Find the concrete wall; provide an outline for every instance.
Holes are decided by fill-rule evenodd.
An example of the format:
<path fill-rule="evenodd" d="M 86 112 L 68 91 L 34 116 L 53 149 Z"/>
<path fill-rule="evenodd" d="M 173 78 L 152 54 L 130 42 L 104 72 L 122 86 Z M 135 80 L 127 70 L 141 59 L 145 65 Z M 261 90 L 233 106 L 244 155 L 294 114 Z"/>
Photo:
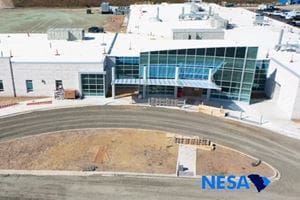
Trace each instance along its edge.
<path fill-rule="evenodd" d="M 0 58 L 0 80 L 4 81 L 3 82 L 4 90 L 3 92 L 0 92 L 0 96 L 14 96 L 14 92 L 13 85 L 12 76 L 10 66 L 10 58 Z"/>
<path fill-rule="evenodd" d="M 294 105 L 294 109 L 292 115 L 292 117 L 290 118 L 295 119 L 300 119 L 300 80 L 298 83 L 298 90 L 296 96 L 295 102 Z"/>
<path fill-rule="evenodd" d="M 269 68 L 268 77 L 266 83 L 266 94 L 276 102 L 280 109 L 288 115 L 290 119 L 300 118 L 300 76 L 291 71 L 277 60 L 271 59 Z"/>
<path fill-rule="evenodd" d="M 224 39 L 224 32 L 223 30 L 215 29 L 173 29 L 173 39 L 176 40 L 188 40 L 190 35 L 190 39 L 194 40 L 205 39 Z"/>
<path fill-rule="evenodd" d="M 23 63 L 17 62 L 19 63 L 12 63 L 13 70 L 14 74 L 16 93 L 17 96 L 53 96 L 55 88 L 55 80 L 63 80 L 63 87 L 66 89 L 75 89 L 81 92 L 80 89 L 80 80 L 79 73 L 96 73 L 103 72 L 103 63 Z M 33 92 L 27 93 L 26 88 L 26 80 L 33 80 Z"/>
<path fill-rule="evenodd" d="M 105 83 L 107 94 L 109 94 L 110 97 L 111 95 L 111 91 L 112 93 L 111 89 L 112 73 L 112 67 L 115 67 L 115 63 L 116 61 L 115 57 L 106 57 L 105 62 L 106 79 L 105 80 L 106 82 Z"/>

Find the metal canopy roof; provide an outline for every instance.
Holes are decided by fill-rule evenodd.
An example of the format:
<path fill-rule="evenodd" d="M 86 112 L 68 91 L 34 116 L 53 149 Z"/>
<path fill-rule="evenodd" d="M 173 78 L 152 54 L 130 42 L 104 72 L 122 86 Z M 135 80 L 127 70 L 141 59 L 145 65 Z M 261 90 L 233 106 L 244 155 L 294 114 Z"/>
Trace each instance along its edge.
<path fill-rule="evenodd" d="M 214 82 L 206 80 L 186 80 L 162 79 L 149 79 L 145 80 L 141 79 L 116 79 L 114 83 L 116 84 L 129 85 L 150 85 L 169 86 L 188 87 L 199 88 L 208 89 L 212 89 L 221 90 L 221 88 L 214 83 Z"/>

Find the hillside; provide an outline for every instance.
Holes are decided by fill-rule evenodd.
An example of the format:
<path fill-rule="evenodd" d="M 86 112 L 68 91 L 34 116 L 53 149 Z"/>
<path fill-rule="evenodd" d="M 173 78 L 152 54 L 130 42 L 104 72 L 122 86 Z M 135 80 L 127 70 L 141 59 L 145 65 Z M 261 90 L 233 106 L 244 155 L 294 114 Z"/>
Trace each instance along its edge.
<path fill-rule="evenodd" d="M 0 2 L 3 1 L 12 1 L 15 6 L 18 7 L 74 7 L 95 6 L 99 6 L 101 2 L 105 1 L 109 1 L 111 4 L 116 5 L 127 5 L 136 3 L 151 2 L 155 3 L 164 2 L 176 3 L 177 2 L 186 2 L 186 0 L 153 0 L 151 1 L 135 0 L 86 0 L 0 0 Z M 227 2 L 242 3 L 261 3 L 274 2 L 274 0 L 227 0 Z M 204 0 L 207 2 L 221 3 L 224 0 Z"/>

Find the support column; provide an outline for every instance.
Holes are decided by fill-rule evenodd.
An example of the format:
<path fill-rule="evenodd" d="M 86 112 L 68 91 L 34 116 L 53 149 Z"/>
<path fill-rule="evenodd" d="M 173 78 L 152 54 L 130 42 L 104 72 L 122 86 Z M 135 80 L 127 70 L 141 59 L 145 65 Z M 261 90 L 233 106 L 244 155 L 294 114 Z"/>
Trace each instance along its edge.
<path fill-rule="evenodd" d="M 206 101 L 209 101 L 211 92 L 211 89 L 207 89 Z M 212 69 L 209 69 L 208 80 L 208 81 L 212 81 Z"/>
<path fill-rule="evenodd" d="M 177 82 L 179 79 L 179 68 L 180 67 L 176 66 L 175 71 L 175 81 Z M 176 99 L 178 95 L 178 88 L 176 85 L 175 88 L 174 95 L 175 99 Z"/>
<path fill-rule="evenodd" d="M 143 98 L 146 98 L 146 87 L 147 73 L 147 68 L 145 64 L 143 67 L 143 82 L 144 80 L 143 89 Z"/>
<path fill-rule="evenodd" d="M 112 98 L 115 99 L 115 67 L 112 67 L 112 78 L 111 82 L 112 88 Z"/>
<path fill-rule="evenodd" d="M 206 101 L 209 101 L 210 99 L 211 89 L 207 89 Z"/>

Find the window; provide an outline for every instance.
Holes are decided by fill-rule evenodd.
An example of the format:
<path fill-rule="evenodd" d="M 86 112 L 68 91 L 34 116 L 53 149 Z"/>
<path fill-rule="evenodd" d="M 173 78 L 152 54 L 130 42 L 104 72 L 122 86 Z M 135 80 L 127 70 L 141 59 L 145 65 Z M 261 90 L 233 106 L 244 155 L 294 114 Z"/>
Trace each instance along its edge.
<path fill-rule="evenodd" d="M 1 79 L 0 82 L 0 92 L 4 91 L 3 81 Z"/>
<path fill-rule="evenodd" d="M 32 80 L 26 80 L 26 88 L 27 92 L 33 92 L 33 84 Z"/>
<path fill-rule="evenodd" d="M 225 52 L 225 48 L 217 48 L 216 51 L 216 56 L 220 57 L 224 57 Z"/>
<path fill-rule="evenodd" d="M 63 88 L 63 84 L 62 80 L 56 80 L 55 82 L 55 86 L 56 90 L 61 89 Z"/>
<path fill-rule="evenodd" d="M 215 48 L 207 48 L 206 52 L 206 56 L 215 56 Z"/>
<path fill-rule="evenodd" d="M 230 47 L 226 49 L 226 57 L 234 57 L 235 52 L 235 48 L 231 47 Z"/>
<path fill-rule="evenodd" d="M 101 74 L 81 74 L 81 78 L 82 94 L 85 96 L 104 96 L 104 76 Z"/>
<path fill-rule="evenodd" d="M 244 58 L 245 56 L 246 48 L 244 47 L 238 47 L 236 53 L 236 57 L 239 58 Z"/>

